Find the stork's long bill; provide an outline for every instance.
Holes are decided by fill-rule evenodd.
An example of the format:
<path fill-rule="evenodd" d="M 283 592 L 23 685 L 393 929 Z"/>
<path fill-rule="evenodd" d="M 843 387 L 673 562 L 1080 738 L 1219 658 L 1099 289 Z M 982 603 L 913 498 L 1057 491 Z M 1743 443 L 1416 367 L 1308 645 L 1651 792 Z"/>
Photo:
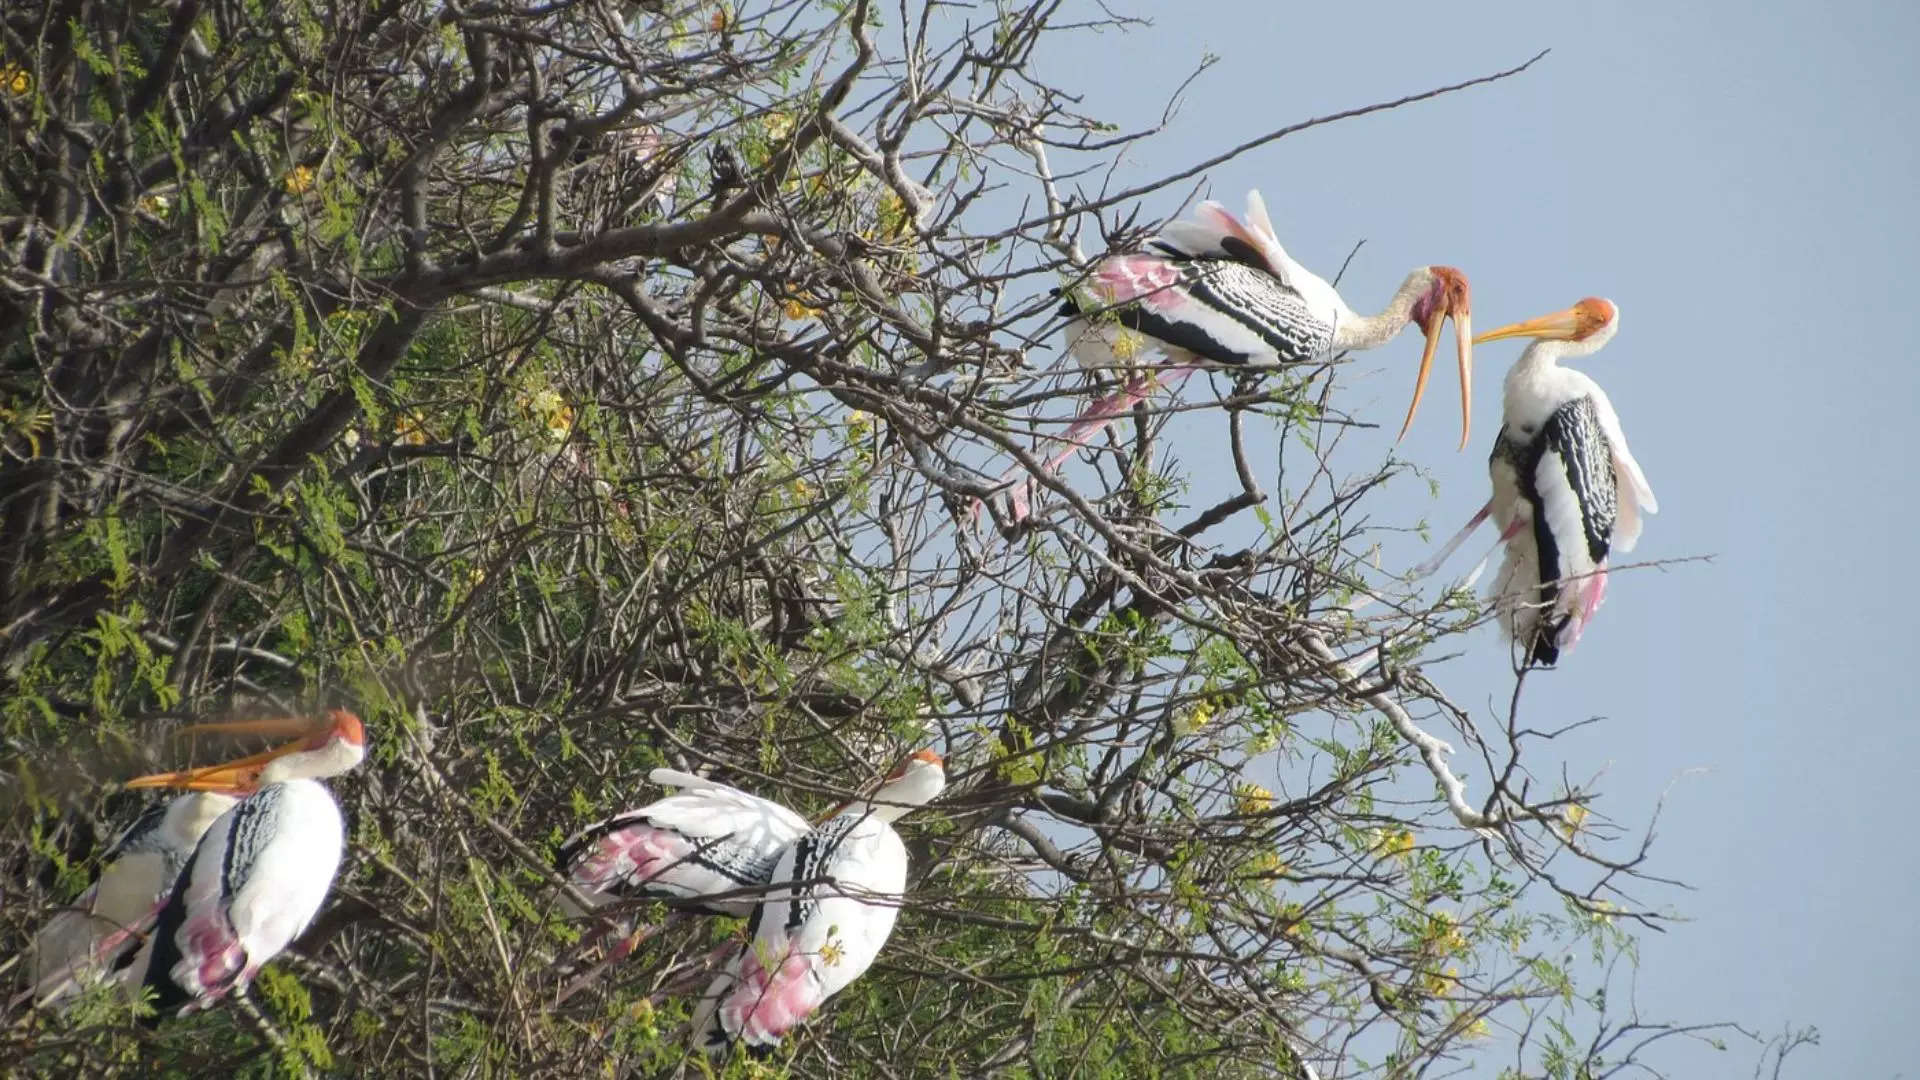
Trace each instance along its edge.
<path fill-rule="evenodd" d="M 365 733 L 358 716 L 345 710 L 333 709 L 320 718 L 288 717 L 205 723 L 181 729 L 180 734 L 266 735 L 276 737 L 294 736 L 293 740 L 279 747 L 212 766 L 146 775 L 127 782 L 126 788 L 175 788 L 245 796 L 259 789 L 263 772 L 274 761 L 294 754 L 319 751 L 337 738 L 358 745 L 365 745 Z"/>
<path fill-rule="evenodd" d="M 1461 387 L 1462 431 L 1460 449 L 1467 447 L 1471 429 L 1472 344 L 1488 339 L 1487 334 L 1475 340 L 1471 330 L 1470 286 L 1464 274 L 1453 267 L 1434 266 L 1429 268 L 1435 279 L 1432 288 L 1415 303 L 1411 317 L 1424 333 L 1425 342 L 1413 398 L 1398 438 L 1403 439 L 1409 429 L 1424 395 L 1444 323 L 1450 318 L 1454 323 L 1458 369 Z"/>
<path fill-rule="evenodd" d="M 1612 322 L 1616 316 L 1614 305 L 1604 298 L 1589 297 L 1564 310 L 1529 320 L 1509 324 L 1481 334 L 1472 340 L 1476 344 L 1516 337 L 1555 340 L 1581 340 Z"/>

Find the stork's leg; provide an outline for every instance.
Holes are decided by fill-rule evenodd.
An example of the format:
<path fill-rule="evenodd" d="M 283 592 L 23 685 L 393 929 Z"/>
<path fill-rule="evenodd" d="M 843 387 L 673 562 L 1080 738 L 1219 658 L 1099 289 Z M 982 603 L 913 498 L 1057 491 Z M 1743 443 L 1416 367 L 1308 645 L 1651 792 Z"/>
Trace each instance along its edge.
<path fill-rule="evenodd" d="M 1433 557 L 1412 569 L 1411 574 L 1416 579 L 1428 576 L 1438 569 L 1490 515 L 1493 504 L 1489 500 L 1457 534 L 1450 539 Z M 1502 543 L 1517 531 L 1518 523 L 1518 518 L 1514 524 L 1504 531 L 1500 539 Z"/>
<path fill-rule="evenodd" d="M 626 958 L 643 942 L 683 920 L 686 916 L 681 912 L 675 912 L 655 926 L 637 928 L 611 947 L 603 958 L 589 967 L 564 987 L 557 995 L 554 1004 L 556 1008 L 602 976 L 606 971 Z"/>
<path fill-rule="evenodd" d="M 1169 390 L 1179 387 L 1196 369 L 1189 363 L 1136 375 L 1114 393 L 1097 400 L 1080 413 L 1057 441 L 1066 445 L 1043 461 L 1043 469 L 1049 473 L 1055 472 L 1065 460 L 1087 445 L 1104 430 L 1163 385 Z M 1013 484 L 1008 490 L 1010 516 L 1017 523 L 1027 518 L 1035 484 L 1033 476 L 1022 476 L 1023 468 L 1017 465 L 1000 477 L 1000 485 Z"/>

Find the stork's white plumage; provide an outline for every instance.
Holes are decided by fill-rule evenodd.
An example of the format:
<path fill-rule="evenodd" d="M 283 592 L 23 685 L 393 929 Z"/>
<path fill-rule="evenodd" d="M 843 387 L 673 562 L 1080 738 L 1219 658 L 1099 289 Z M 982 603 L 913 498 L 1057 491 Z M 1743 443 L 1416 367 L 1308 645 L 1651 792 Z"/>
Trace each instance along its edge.
<path fill-rule="evenodd" d="M 752 1053 L 769 1052 L 788 1033 L 869 968 L 891 934 L 904 893 L 908 865 L 906 847 L 890 823 L 936 797 L 946 785 L 942 761 L 932 750 L 922 750 L 903 761 L 872 799 L 854 801 L 785 850 L 773 875 L 775 886 L 755 909 L 750 924 L 751 942 L 735 954 L 704 995 L 692 1022 L 696 1041 L 711 1054 L 724 1055 L 736 1042 Z"/>
<path fill-rule="evenodd" d="M 761 899 L 755 894 L 709 899 L 767 884 L 784 849 L 811 828 L 805 820 L 790 809 L 716 781 L 662 767 L 649 773 L 651 783 L 681 789 L 678 793 L 588 826 L 564 843 L 558 858 L 561 870 L 584 896 L 599 905 L 624 896 L 662 896 L 690 901 L 693 909 L 732 915 L 747 915 Z"/>
<path fill-rule="evenodd" d="M 1588 297 L 1565 311 L 1489 331 L 1475 339 L 1479 343 L 1513 337 L 1535 338 L 1505 378 L 1503 424 L 1489 460 L 1494 495 L 1472 522 L 1441 551 L 1444 558 L 1481 520 L 1492 517 L 1507 548 L 1493 592 L 1502 628 L 1522 649 L 1526 664 L 1552 665 L 1575 644 L 1605 596 L 1609 555 L 1634 549 L 1646 515 L 1657 513 L 1658 502 L 1628 445 L 1619 420 L 1605 392 L 1586 374 L 1558 366 L 1559 359 L 1591 355 L 1605 345 L 1618 329 L 1618 308 L 1608 300 Z"/>
<path fill-rule="evenodd" d="M 303 737 L 280 748 L 213 767 L 147 776 L 129 783 L 128 787 L 177 787 L 247 794 L 207 830 L 159 917 L 146 979 L 159 1015 L 204 1009 L 251 979 L 309 925 L 329 893 L 344 847 L 344 829 L 340 810 L 325 786 L 316 781 L 352 770 L 365 758 L 365 735 L 360 720 L 351 713 L 336 708 L 321 721 L 279 720 L 200 725 L 188 730 L 265 734 L 302 733 Z"/>
<path fill-rule="evenodd" d="M 1071 318 L 1066 331 L 1068 348 L 1084 366 L 1120 370 L 1135 369 L 1142 350 L 1158 350 L 1171 363 L 1169 369 L 1132 375 L 1121 390 L 1092 404 L 1060 437 L 1065 447 L 1045 461 L 1050 471 L 1151 392 L 1163 375 L 1176 383 L 1201 364 L 1298 364 L 1324 359 L 1335 351 L 1379 347 L 1412 323 L 1427 337 L 1414 396 L 1400 434 L 1406 434 L 1423 396 L 1444 320 L 1454 318 L 1462 392 L 1463 448 L 1470 432 L 1471 339 L 1469 285 L 1464 275 L 1449 266 L 1427 266 L 1410 272 L 1384 310 L 1368 317 L 1355 313 L 1332 286 L 1290 257 L 1277 239 L 1260 194 L 1249 192 L 1244 222 L 1213 200 L 1201 203 L 1190 218 L 1169 223 L 1144 253 L 1108 255 L 1093 268 L 1083 296 L 1066 295 L 1062 313 Z M 1023 488 L 1015 488 L 1015 518 L 1024 516 Z"/>
<path fill-rule="evenodd" d="M 85 893 L 51 919 L 35 937 L 32 952 L 34 984 L 31 992 L 40 1006 L 58 1003 L 109 977 L 132 989 L 144 980 L 146 951 L 141 948 L 142 936 L 151 929 L 178 876 L 212 822 L 236 803 L 233 795 L 217 792 L 192 792 L 151 807 L 141 814 L 106 853 L 99 875 Z"/>

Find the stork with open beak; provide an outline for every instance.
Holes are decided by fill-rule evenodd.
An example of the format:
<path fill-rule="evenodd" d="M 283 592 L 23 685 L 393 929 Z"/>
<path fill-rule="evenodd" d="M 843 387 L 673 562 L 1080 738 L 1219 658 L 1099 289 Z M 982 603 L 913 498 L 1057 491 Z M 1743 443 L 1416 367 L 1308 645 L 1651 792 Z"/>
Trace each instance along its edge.
<path fill-rule="evenodd" d="M 237 802 L 234 793 L 194 791 L 148 808 L 120 836 L 102 858 L 101 870 L 86 892 L 48 921 L 36 936 L 32 948 L 33 988 L 27 992 L 41 1008 L 65 1001 L 90 986 L 110 979 L 132 990 L 144 981 L 147 950 L 141 949 L 177 879 L 210 825 Z"/>
<path fill-rule="evenodd" d="M 1169 223 L 1144 253 L 1110 254 L 1095 266 L 1081 294 L 1064 293 L 1068 348 L 1084 367 L 1136 371 L 1142 351 L 1160 351 L 1171 366 L 1132 375 L 1119 391 L 1092 404 L 1059 439 L 1066 446 L 1044 461 L 1049 472 L 1148 394 L 1163 377 L 1175 385 L 1200 365 L 1294 365 L 1324 360 L 1340 350 L 1373 348 L 1387 343 L 1409 325 L 1418 326 L 1426 339 L 1414 394 L 1399 436 L 1404 437 L 1422 400 L 1445 320 L 1454 319 L 1458 368 L 1462 391 L 1462 449 L 1468 443 L 1471 417 L 1471 346 L 1470 289 L 1465 275 L 1450 266 L 1424 266 L 1409 273 L 1381 313 L 1356 314 L 1331 285 L 1290 257 L 1278 241 L 1259 192 L 1251 191 L 1244 222 L 1214 200 L 1201 203 L 1190 218 Z M 1014 518 L 1025 517 L 1025 484 L 1013 488 Z"/>
<path fill-rule="evenodd" d="M 945 785 L 944 765 L 938 753 L 926 748 L 904 759 L 872 797 L 849 802 L 827 821 L 786 847 L 773 874 L 773 887 L 752 911 L 749 943 L 733 955 L 724 971 L 710 984 L 692 1019 L 694 1038 L 709 1054 L 724 1056 L 737 1042 L 755 1055 L 772 1051 L 785 1035 L 816 1012 L 824 1002 L 859 978 L 871 965 L 889 937 L 903 899 L 908 866 L 907 849 L 890 823 L 937 797 Z"/>
<path fill-rule="evenodd" d="M 1476 338 L 1477 344 L 1519 336 L 1533 339 L 1504 379 L 1504 422 L 1489 459 L 1493 497 L 1422 571 L 1431 570 L 1489 516 L 1498 524 L 1507 551 L 1493 593 L 1502 628 L 1522 648 L 1524 663 L 1550 666 L 1575 645 L 1604 598 L 1610 554 L 1631 551 L 1640 536 L 1644 516 L 1658 512 L 1657 500 L 1628 446 L 1621 424 L 1605 392 L 1586 374 L 1559 366 L 1559 359 L 1596 354 L 1619 328 L 1619 308 L 1607 299 L 1589 297 L 1560 312 L 1490 330 Z"/>
<path fill-rule="evenodd" d="M 357 716 L 336 708 L 319 719 L 275 719 L 196 725 L 186 732 L 297 736 L 283 746 L 216 766 L 143 776 L 126 785 L 131 788 L 166 787 L 244 795 L 206 831 L 160 914 L 146 976 L 159 1015 L 203 1009 L 252 980 L 260 968 L 305 930 L 326 900 L 343 853 L 344 827 L 339 807 L 320 780 L 357 768 L 366 753 L 365 732 Z"/>

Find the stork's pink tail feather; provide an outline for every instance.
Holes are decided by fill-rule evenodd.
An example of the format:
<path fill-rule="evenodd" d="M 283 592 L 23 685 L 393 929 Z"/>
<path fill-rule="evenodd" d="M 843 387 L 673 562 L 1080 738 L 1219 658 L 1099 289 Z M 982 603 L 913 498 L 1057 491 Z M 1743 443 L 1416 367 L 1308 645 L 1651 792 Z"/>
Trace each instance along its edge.
<path fill-rule="evenodd" d="M 813 974 L 811 961 L 806 955 L 789 954 L 770 975 L 754 956 L 746 957 L 740 980 L 720 1007 L 725 1028 L 749 1046 L 768 1046 L 776 1044 L 790 1031 L 811 1016 L 821 1005 L 820 984 Z"/>
<path fill-rule="evenodd" d="M 1588 624 L 1603 602 L 1608 580 L 1608 571 L 1604 564 L 1580 579 L 1562 585 L 1567 595 L 1568 616 L 1557 635 L 1557 645 L 1564 652 L 1570 652 L 1578 642 Z"/>
<path fill-rule="evenodd" d="M 197 1003 L 205 1005 L 226 995 L 237 982 L 243 981 L 247 973 L 248 956 L 223 909 L 197 915 L 188 921 L 180 933 L 183 940 L 182 957 L 170 971 L 174 982 L 193 996 Z"/>

